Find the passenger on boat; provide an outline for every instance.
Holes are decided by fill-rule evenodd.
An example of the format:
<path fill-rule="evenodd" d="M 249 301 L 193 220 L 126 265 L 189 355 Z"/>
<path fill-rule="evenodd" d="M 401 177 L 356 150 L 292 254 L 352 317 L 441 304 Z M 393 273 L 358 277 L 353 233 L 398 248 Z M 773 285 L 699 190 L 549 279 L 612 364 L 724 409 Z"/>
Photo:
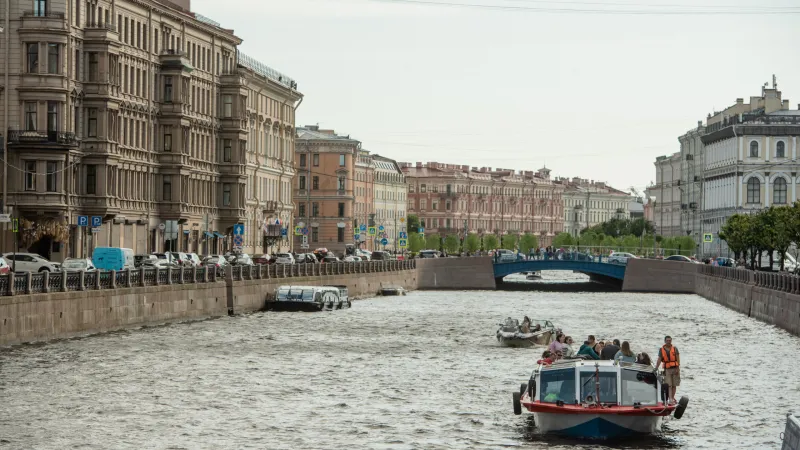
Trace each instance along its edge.
<path fill-rule="evenodd" d="M 584 341 L 584 343 L 580 348 L 577 354 L 580 355 L 587 355 L 592 358 L 590 359 L 598 360 L 600 359 L 596 352 L 593 350 L 591 344 L 590 346 L 590 341 L 586 340 L 588 341 Z"/>
<path fill-rule="evenodd" d="M 618 339 L 614 339 L 613 342 L 608 344 L 604 346 L 602 352 L 599 353 L 602 360 L 611 360 L 615 359 L 615 355 L 619 352 L 620 348 L 620 342 Z"/>
<path fill-rule="evenodd" d="M 562 332 L 557 332 L 555 340 L 549 345 L 549 349 L 552 354 L 563 354 L 563 348 L 566 336 Z"/>
<path fill-rule="evenodd" d="M 537 361 L 537 364 L 542 364 L 549 365 L 553 363 L 553 359 L 549 350 L 545 350 L 542 355 L 541 359 Z"/>
<path fill-rule="evenodd" d="M 524 318 L 520 327 L 521 332 L 526 334 L 531 332 L 530 331 L 530 326 L 531 322 L 528 316 L 524 316 Z"/>
<path fill-rule="evenodd" d="M 566 336 L 564 345 L 565 344 L 562 348 L 562 357 L 566 359 L 569 358 L 574 358 L 575 356 L 575 352 L 573 348 L 572 347 L 573 342 L 574 342 L 571 336 Z"/>
<path fill-rule="evenodd" d="M 605 347 L 605 343 L 604 341 L 600 341 L 595 345 L 594 349 L 598 356 L 602 354 L 603 348 Z"/>
<path fill-rule="evenodd" d="M 630 346 L 628 341 L 623 341 L 619 351 L 618 351 L 614 357 L 615 360 L 624 362 L 628 362 L 632 363 L 636 362 L 636 357 L 632 351 L 630 350 Z"/>
<path fill-rule="evenodd" d="M 652 366 L 652 362 L 649 356 L 646 352 L 642 352 L 637 355 L 636 363 L 639 364 L 645 365 Z"/>
<path fill-rule="evenodd" d="M 665 345 L 660 349 L 658 358 L 655 366 L 657 370 L 662 363 L 665 369 L 664 376 L 664 383 L 669 385 L 670 398 L 669 402 L 675 405 L 676 401 L 675 397 L 677 388 L 680 384 L 680 356 L 677 348 L 672 345 L 672 338 L 669 336 L 665 336 Z"/>

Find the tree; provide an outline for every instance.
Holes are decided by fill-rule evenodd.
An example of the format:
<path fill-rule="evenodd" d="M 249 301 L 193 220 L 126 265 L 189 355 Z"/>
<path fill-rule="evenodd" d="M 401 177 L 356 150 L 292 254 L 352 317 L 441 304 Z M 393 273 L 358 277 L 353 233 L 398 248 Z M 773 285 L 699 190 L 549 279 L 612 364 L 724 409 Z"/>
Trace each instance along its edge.
<path fill-rule="evenodd" d="M 479 237 L 475 234 L 469 233 L 464 242 L 464 250 L 471 253 L 477 252 L 480 248 L 480 241 Z"/>
<path fill-rule="evenodd" d="M 408 243 L 408 247 L 410 251 L 416 253 L 425 248 L 425 240 L 423 236 L 418 233 L 409 233 Z"/>
<path fill-rule="evenodd" d="M 425 243 L 426 249 L 437 250 L 441 250 L 441 239 L 439 235 L 435 233 L 425 236 Z"/>
<path fill-rule="evenodd" d="M 629 236 L 622 237 L 620 245 L 624 252 L 635 252 L 640 246 L 640 238 L 636 236 L 632 235 L 627 235 Z"/>
<path fill-rule="evenodd" d="M 409 214 L 406 218 L 406 222 L 408 234 L 410 235 L 412 231 L 416 233 L 420 225 L 419 217 L 413 214 Z"/>
<path fill-rule="evenodd" d="M 460 245 L 460 241 L 457 235 L 450 234 L 445 237 L 444 242 L 444 249 L 449 253 L 458 253 Z"/>
<path fill-rule="evenodd" d="M 489 251 L 497 249 L 499 246 L 499 242 L 497 236 L 493 234 L 485 234 L 483 240 L 485 250 Z"/>
<path fill-rule="evenodd" d="M 538 249 L 539 245 L 537 236 L 530 233 L 525 233 L 520 239 L 519 243 L 520 251 L 524 254 L 529 254 L 532 249 Z"/>
<path fill-rule="evenodd" d="M 560 233 L 554 237 L 552 244 L 555 247 L 569 247 L 575 245 L 575 241 L 569 233 L 564 232 Z"/>
<path fill-rule="evenodd" d="M 517 246 L 517 242 L 518 238 L 517 235 L 511 234 L 507 234 L 502 236 L 501 241 L 503 249 L 515 250 Z"/>

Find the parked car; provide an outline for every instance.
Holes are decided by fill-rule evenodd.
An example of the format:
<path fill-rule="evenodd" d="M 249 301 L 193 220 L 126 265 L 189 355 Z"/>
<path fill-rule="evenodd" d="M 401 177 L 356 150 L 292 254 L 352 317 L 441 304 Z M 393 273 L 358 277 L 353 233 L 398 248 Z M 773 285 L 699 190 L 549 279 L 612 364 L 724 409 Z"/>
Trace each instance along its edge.
<path fill-rule="evenodd" d="M 91 260 L 87 258 L 68 258 L 61 264 L 61 271 L 69 273 L 69 272 L 90 271 L 96 271 L 97 269 Z"/>
<path fill-rule="evenodd" d="M 499 249 L 495 251 L 496 259 L 499 262 L 515 262 L 520 258 L 517 254 L 510 250 L 506 249 Z"/>
<path fill-rule="evenodd" d="M 56 267 L 49 261 L 41 255 L 32 253 L 7 253 L 2 255 L 3 257 L 15 272 L 32 272 L 57 271 Z"/>
<path fill-rule="evenodd" d="M 690 258 L 686 256 L 680 255 L 673 255 L 663 259 L 666 261 L 675 261 L 682 262 L 695 263 L 695 261 Z"/>
<path fill-rule="evenodd" d="M 97 269 L 102 270 L 110 270 L 121 271 L 128 268 L 135 269 L 134 260 L 134 253 L 132 249 L 115 247 L 96 247 L 92 254 L 92 262 Z"/>
<path fill-rule="evenodd" d="M 4 274 L 8 274 L 10 272 L 10 268 L 5 258 L 1 257 L 0 258 L 0 275 Z"/>
<path fill-rule="evenodd" d="M 166 259 L 159 259 L 155 260 L 149 260 L 144 263 L 142 267 L 145 268 L 157 268 L 160 270 L 165 270 L 171 268 L 175 270 L 179 270 L 183 266 L 177 263 L 177 261 L 170 261 Z"/>
<path fill-rule="evenodd" d="M 619 264 L 626 265 L 629 259 L 638 259 L 637 256 L 630 253 L 622 252 L 612 252 L 608 258 L 608 262 L 614 264 Z"/>
<path fill-rule="evenodd" d="M 266 254 L 263 254 L 263 255 L 252 258 L 254 264 L 263 265 L 269 264 L 270 259 L 270 255 Z"/>
<path fill-rule="evenodd" d="M 345 262 L 360 262 L 362 261 L 361 257 L 356 256 L 352 255 L 348 255 L 342 260 Z"/>
<path fill-rule="evenodd" d="M 358 256 L 362 257 L 362 259 L 367 261 L 371 260 L 371 252 L 362 249 L 358 249 L 357 251 L 356 249 L 356 256 Z"/>
<path fill-rule="evenodd" d="M 220 255 L 216 255 L 214 256 L 206 257 L 202 262 L 202 266 L 214 267 L 218 268 L 222 268 L 230 264 L 228 262 L 224 257 Z"/>
<path fill-rule="evenodd" d="M 156 260 L 159 258 L 158 257 L 152 254 L 140 254 L 138 255 L 134 255 L 134 267 L 137 268 L 141 267 L 146 261 L 151 261 Z"/>
<path fill-rule="evenodd" d="M 276 264 L 295 264 L 295 260 L 291 253 L 279 253 L 277 254 L 276 255 Z"/>
<path fill-rule="evenodd" d="M 233 265 L 246 266 L 252 266 L 255 264 L 249 254 L 238 254 L 229 262 Z"/>
<path fill-rule="evenodd" d="M 732 258 L 722 257 L 718 257 L 717 259 L 716 257 L 717 264 L 722 267 L 736 267 L 736 262 Z"/>
<path fill-rule="evenodd" d="M 187 256 L 190 262 L 192 267 L 200 267 L 201 263 L 202 262 L 200 256 L 195 253 L 188 253 Z"/>
<path fill-rule="evenodd" d="M 314 254 L 310 253 L 302 253 L 295 256 L 295 263 L 300 264 L 316 264 L 320 262 Z"/>
<path fill-rule="evenodd" d="M 438 258 L 439 256 L 439 252 L 434 250 L 423 250 L 419 252 L 418 257 L 421 258 Z"/>
<path fill-rule="evenodd" d="M 392 256 L 389 252 L 383 251 L 373 251 L 371 256 L 371 260 L 376 261 L 382 261 L 393 260 L 395 259 L 393 255 Z"/>
<path fill-rule="evenodd" d="M 176 260 L 178 264 L 183 266 L 186 267 L 191 267 L 192 263 L 188 254 L 187 254 L 183 252 L 171 252 L 171 254 L 174 260 Z"/>
<path fill-rule="evenodd" d="M 334 255 L 330 253 L 321 259 L 323 260 L 320 262 L 325 263 L 329 263 L 340 262 L 340 259 Z"/>

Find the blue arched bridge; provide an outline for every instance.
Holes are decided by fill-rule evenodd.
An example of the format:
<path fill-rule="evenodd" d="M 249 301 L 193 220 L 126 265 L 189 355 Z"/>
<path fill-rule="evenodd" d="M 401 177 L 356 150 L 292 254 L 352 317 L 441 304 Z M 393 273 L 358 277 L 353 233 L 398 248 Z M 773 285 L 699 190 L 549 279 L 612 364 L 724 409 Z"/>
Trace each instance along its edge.
<path fill-rule="evenodd" d="M 575 253 L 564 253 L 555 258 L 541 259 L 520 260 L 509 262 L 496 261 L 493 266 L 495 279 L 501 279 L 505 276 L 521 272 L 555 270 L 563 270 L 580 272 L 589 275 L 596 275 L 622 281 L 625 275 L 626 264 L 609 262 L 607 257 L 596 257 Z"/>

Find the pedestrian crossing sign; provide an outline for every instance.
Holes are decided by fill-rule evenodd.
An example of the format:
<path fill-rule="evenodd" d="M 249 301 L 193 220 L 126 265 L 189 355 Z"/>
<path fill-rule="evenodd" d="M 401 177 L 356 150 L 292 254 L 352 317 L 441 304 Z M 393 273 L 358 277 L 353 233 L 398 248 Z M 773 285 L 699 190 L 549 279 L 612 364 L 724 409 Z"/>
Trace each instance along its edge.
<path fill-rule="evenodd" d="M 705 233 L 704 236 L 704 243 L 712 243 L 713 241 L 713 234 L 711 233 Z"/>
<path fill-rule="evenodd" d="M 375 236 L 376 234 L 376 227 L 369 227 L 368 230 L 368 235 L 371 236 Z"/>
<path fill-rule="evenodd" d="M 408 247 L 407 246 L 407 240 L 405 239 L 398 239 L 398 246 L 402 248 Z"/>
<path fill-rule="evenodd" d="M 302 235 L 302 227 L 298 226 L 295 226 L 294 229 L 294 234 L 300 236 L 298 235 Z"/>

